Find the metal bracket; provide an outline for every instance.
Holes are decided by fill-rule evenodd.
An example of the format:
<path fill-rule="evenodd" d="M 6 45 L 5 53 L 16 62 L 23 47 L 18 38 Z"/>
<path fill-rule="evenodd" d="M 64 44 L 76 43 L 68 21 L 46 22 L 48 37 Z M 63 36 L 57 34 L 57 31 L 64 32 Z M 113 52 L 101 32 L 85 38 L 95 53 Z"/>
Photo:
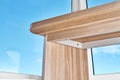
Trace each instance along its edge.
<path fill-rule="evenodd" d="M 113 38 L 101 40 L 88 42 L 82 43 L 75 41 L 67 39 L 57 41 L 56 43 L 62 44 L 65 45 L 74 47 L 79 48 L 92 48 L 96 47 L 107 46 L 111 45 L 120 44 L 120 37 L 116 37 L 118 38 Z"/>
<path fill-rule="evenodd" d="M 57 43 L 70 46 L 78 48 L 82 48 L 82 43 L 75 41 L 67 39 L 63 40 L 57 41 Z"/>

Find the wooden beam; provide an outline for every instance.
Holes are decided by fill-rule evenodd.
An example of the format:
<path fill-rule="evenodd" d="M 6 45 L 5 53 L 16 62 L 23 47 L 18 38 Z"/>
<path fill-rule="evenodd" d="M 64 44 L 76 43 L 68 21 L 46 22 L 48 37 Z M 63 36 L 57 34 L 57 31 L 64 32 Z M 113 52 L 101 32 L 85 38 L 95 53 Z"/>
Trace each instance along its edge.
<path fill-rule="evenodd" d="M 31 32 L 42 35 L 48 35 L 48 40 L 56 40 L 66 38 L 73 38 L 73 35 L 75 39 L 76 38 L 79 38 L 93 36 L 101 34 L 104 34 L 113 32 L 120 31 L 120 27 L 118 27 L 120 24 L 120 19 L 119 21 L 120 15 L 120 1 L 116 1 L 118 2 L 115 2 L 108 4 L 97 7 L 92 8 L 76 12 L 57 17 L 51 19 L 45 20 L 38 22 L 33 23 L 31 28 Z M 111 28 L 114 26 L 115 29 Z M 76 36 L 74 35 L 72 34 L 77 34 Z M 87 35 L 83 35 L 85 34 L 87 34 Z M 83 34 L 78 34 L 81 33 Z M 111 30 L 112 29 L 114 30 Z M 84 34 L 83 33 L 84 31 Z M 65 36 L 66 35 L 68 36 Z"/>
<path fill-rule="evenodd" d="M 88 37 L 81 38 L 73 39 L 73 41 L 81 42 L 82 43 L 94 41 L 103 40 L 113 38 L 120 37 L 120 32 L 114 32 L 116 33 L 111 33 L 100 35 Z"/>
<path fill-rule="evenodd" d="M 52 42 L 48 42 L 47 40 L 46 45 L 45 61 L 44 69 L 44 73 L 43 77 L 44 79 L 42 80 L 88 80 L 89 76 L 88 78 L 88 66 L 87 53 L 87 49 L 82 49 L 66 46 L 59 44 L 54 43 Z"/>
<path fill-rule="evenodd" d="M 118 34 L 120 31 L 120 18 L 117 19 L 114 19 L 110 20 L 97 23 L 94 24 L 93 22 L 93 24 L 85 25 L 81 27 L 77 28 L 74 28 L 70 30 L 69 29 L 60 31 L 54 33 L 50 33 L 48 36 L 48 41 L 56 41 L 62 39 L 74 39 L 88 37 L 93 37 L 93 35 L 95 39 L 95 35 L 97 38 L 97 36 L 101 36 L 102 35 L 107 38 L 108 37 L 103 35 L 109 34 L 113 34 L 117 32 Z M 111 35 L 111 37 L 116 37 L 113 35 Z"/>

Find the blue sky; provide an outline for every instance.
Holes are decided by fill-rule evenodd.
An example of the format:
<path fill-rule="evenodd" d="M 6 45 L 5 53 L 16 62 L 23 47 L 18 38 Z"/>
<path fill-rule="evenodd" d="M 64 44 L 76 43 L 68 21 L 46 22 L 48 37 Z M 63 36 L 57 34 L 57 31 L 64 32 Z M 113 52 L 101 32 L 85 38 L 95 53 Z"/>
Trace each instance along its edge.
<path fill-rule="evenodd" d="M 42 62 L 43 50 L 44 38 L 41 36 L 40 36 L 33 34 L 30 31 L 29 32 L 31 23 L 37 21 L 46 19 L 52 17 L 64 14 L 69 13 L 71 9 L 70 7 L 70 3 L 71 4 L 69 0 L 64 1 L 64 0 L 24 0 L 0 0 L 0 12 L 1 10 L 0 17 L 0 39 L 0 71 L 13 72 L 19 73 L 30 74 L 41 75 L 42 73 Z"/>
<path fill-rule="evenodd" d="M 103 47 L 93 48 L 92 53 L 93 51 L 93 56 L 94 64 L 95 74 L 103 74 L 116 73 L 120 73 L 120 45 L 110 45 L 112 46 L 107 46 Z"/>
<path fill-rule="evenodd" d="M 116 1 L 118 0 L 87 0 L 88 2 L 88 7 L 90 8 L 91 7 L 98 6 L 112 2 Z"/>
<path fill-rule="evenodd" d="M 66 14 L 71 12 L 71 1 L 69 0 L 0 0 L 0 41 L 0 71 L 12 72 L 19 73 L 29 74 L 40 75 L 42 74 L 42 62 L 43 50 L 44 38 L 41 36 L 36 35 L 31 33 L 30 30 L 30 26 L 32 22 L 38 21 L 61 15 Z M 88 0 L 89 7 L 91 7 L 99 5 L 113 1 L 114 0 Z"/>

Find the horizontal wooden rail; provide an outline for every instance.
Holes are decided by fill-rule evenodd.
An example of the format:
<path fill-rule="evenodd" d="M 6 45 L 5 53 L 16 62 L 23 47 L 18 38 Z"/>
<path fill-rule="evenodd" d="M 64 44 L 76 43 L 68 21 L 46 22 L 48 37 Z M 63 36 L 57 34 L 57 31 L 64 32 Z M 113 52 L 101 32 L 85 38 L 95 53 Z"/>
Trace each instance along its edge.
<path fill-rule="evenodd" d="M 89 37 L 87 37 L 75 39 L 72 40 L 77 41 L 83 43 L 88 42 L 101 40 L 113 38 L 117 38 L 120 37 L 120 32 L 114 32 L 116 33 L 111 33 L 100 35 Z"/>
<path fill-rule="evenodd" d="M 105 35 L 109 33 L 110 34 L 111 33 L 112 34 L 116 32 L 120 34 L 120 19 L 114 19 L 116 20 L 111 20 L 102 22 L 89 25 L 86 25 L 82 27 L 76 28 L 74 28 L 70 30 L 69 29 L 56 32 L 52 33 L 49 34 L 47 39 L 49 40 L 47 41 L 54 41 L 62 39 L 74 39 L 79 38 L 90 37 L 97 36 L 95 37 L 102 35 L 104 36 Z M 116 37 L 114 35 L 111 37 Z"/>
<path fill-rule="evenodd" d="M 100 6 L 84 10 L 61 16 L 45 20 L 33 23 L 31 28 L 31 32 L 42 35 L 46 35 L 48 36 L 47 39 L 49 41 L 55 41 L 63 39 L 72 39 L 81 42 L 87 42 L 92 41 L 105 39 L 117 37 L 120 37 L 119 34 L 120 36 L 120 1 L 115 1 L 117 2 L 114 2 Z M 99 35 L 99 39 L 98 37 Z"/>

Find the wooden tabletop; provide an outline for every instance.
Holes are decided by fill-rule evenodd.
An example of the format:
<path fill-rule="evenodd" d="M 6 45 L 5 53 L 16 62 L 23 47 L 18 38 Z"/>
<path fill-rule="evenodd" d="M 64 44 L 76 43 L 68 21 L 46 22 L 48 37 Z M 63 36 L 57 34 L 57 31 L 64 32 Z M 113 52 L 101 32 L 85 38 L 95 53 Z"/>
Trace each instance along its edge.
<path fill-rule="evenodd" d="M 120 37 L 120 1 L 115 1 L 117 2 L 114 2 L 100 6 L 83 10 L 76 12 L 64 15 L 49 19 L 37 22 L 32 23 L 31 32 L 35 33 L 36 34 L 43 35 L 43 36 L 47 35 L 48 42 L 49 41 L 54 41 L 64 39 L 70 39 L 75 40 L 81 42 L 85 42 L 97 40 L 112 38 L 116 37 Z M 99 35 L 99 39 L 98 37 Z"/>

